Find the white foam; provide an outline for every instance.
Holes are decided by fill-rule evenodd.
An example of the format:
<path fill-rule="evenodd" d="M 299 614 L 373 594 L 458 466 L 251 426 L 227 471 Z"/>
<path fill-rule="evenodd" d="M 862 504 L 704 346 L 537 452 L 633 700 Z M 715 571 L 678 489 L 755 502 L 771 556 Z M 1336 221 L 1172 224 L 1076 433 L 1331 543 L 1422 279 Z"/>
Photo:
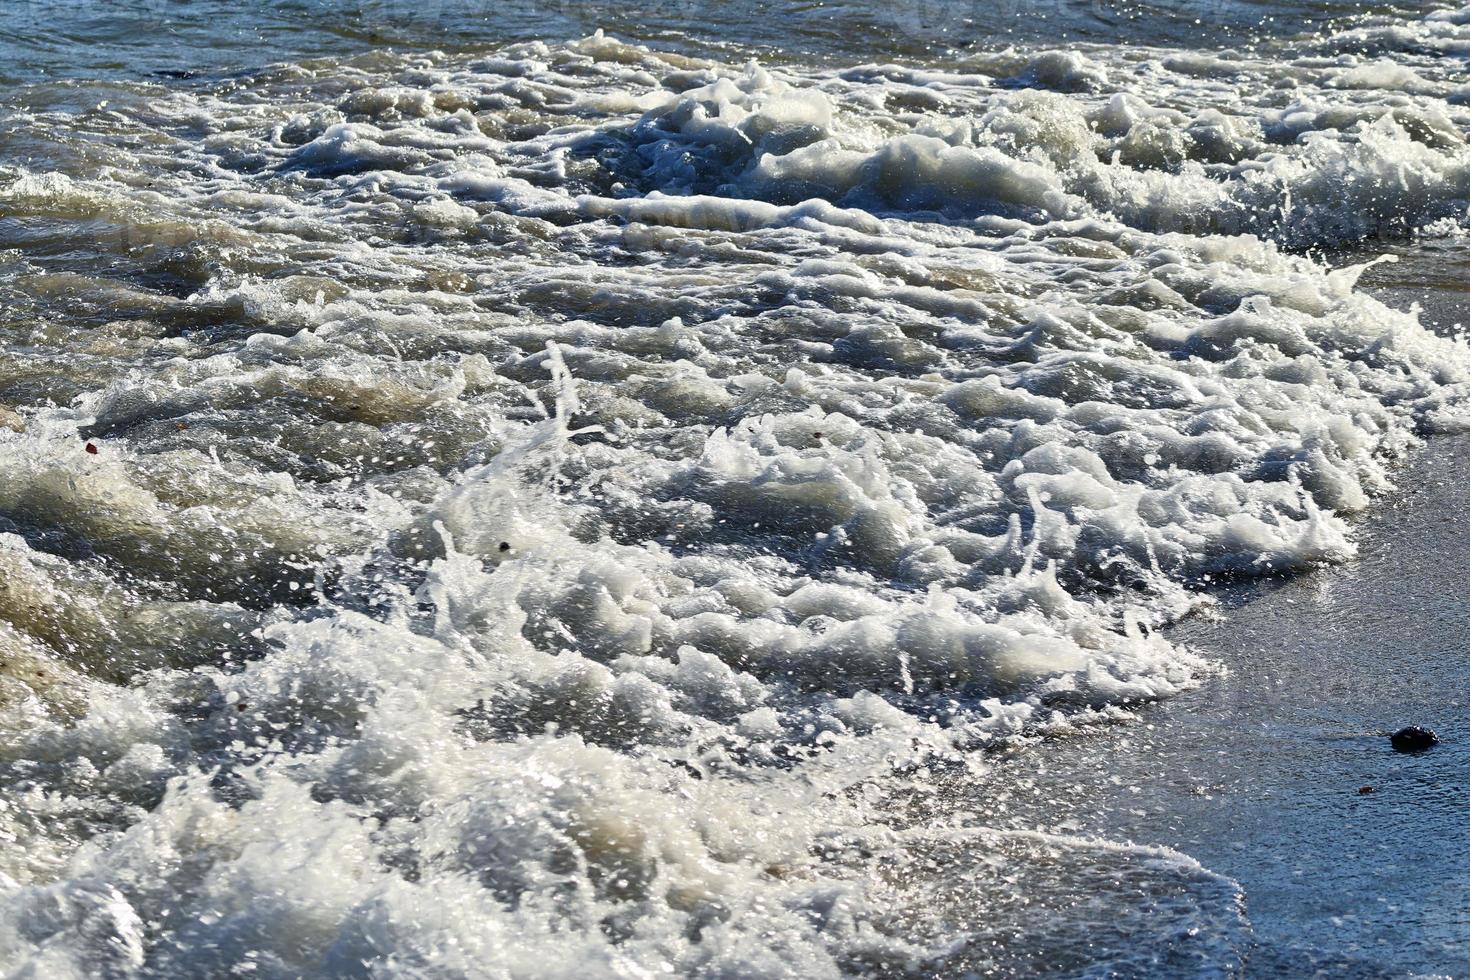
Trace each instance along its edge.
<path fill-rule="evenodd" d="M 1463 118 L 1445 65 L 1136 50 L 1008 51 L 935 66 L 736 66 L 654 51 L 600 34 L 573 45 L 530 43 L 470 57 L 420 53 L 265 71 L 248 91 L 204 86 L 160 97 L 131 123 L 183 163 L 121 155 L 108 173 L 23 174 L 0 189 L 5 205 L 43 221 L 188 231 L 204 284 L 184 298 L 19 267 L 16 287 L 39 304 L 75 300 L 89 319 L 55 369 L 84 395 L 71 405 L 3 414 L 0 540 L 0 832 L 17 844 L 0 869 L 0 969 L 41 976 L 112 972 L 500 976 L 826 976 L 942 955 L 947 937 L 907 932 L 887 917 L 870 849 L 892 775 L 939 764 L 983 781 L 986 745 L 1108 719 L 1197 684 L 1217 666 L 1166 641 L 1157 628 L 1201 603 L 1204 581 L 1300 569 L 1354 554 L 1348 517 L 1391 486 L 1389 464 L 1425 431 L 1464 426 L 1470 353 L 1355 288 L 1362 272 L 1285 250 L 1457 226 L 1470 199 Z M 1174 855 L 1144 855 L 1149 871 L 1214 896 L 1225 884 Z M 1463 28 L 1444 16 L 1402 28 L 1447 46 Z M 1059 839 L 1045 846 L 1094 858 L 1105 847 Z"/>

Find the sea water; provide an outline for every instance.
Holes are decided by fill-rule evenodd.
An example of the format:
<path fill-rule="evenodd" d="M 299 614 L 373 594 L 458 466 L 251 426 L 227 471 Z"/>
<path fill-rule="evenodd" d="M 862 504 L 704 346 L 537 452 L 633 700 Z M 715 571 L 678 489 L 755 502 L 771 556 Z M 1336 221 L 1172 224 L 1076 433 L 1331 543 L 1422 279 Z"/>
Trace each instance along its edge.
<path fill-rule="evenodd" d="M 1358 287 L 1381 250 L 1457 246 L 1470 210 L 1470 13 L 1445 4 L 549 2 L 19 2 L 0 7 L 0 971 L 21 976 L 739 977 L 1236 974 L 1250 969 L 1249 898 L 1238 881 L 1181 850 L 1019 824 L 1005 794 L 1071 791 L 1014 777 L 1069 734 L 1146 723 L 1150 705 L 1215 682 L 1229 664 L 1162 628 L 1214 602 L 1225 582 L 1304 571 L 1355 556 L 1354 518 L 1391 491 L 1395 466 L 1428 435 L 1466 428 L 1470 354 L 1457 331 Z M 992 803 L 934 808 L 935 795 Z"/>

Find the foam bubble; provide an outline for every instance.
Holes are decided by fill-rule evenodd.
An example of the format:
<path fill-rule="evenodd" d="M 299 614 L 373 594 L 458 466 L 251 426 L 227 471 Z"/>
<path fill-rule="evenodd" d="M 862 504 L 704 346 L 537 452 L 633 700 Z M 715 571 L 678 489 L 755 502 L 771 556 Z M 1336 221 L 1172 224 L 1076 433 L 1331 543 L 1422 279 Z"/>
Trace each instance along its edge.
<path fill-rule="evenodd" d="M 910 65 L 729 64 L 630 44 L 601 32 L 577 44 L 522 43 L 474 53 L 408 52 L 274 67 L 252 80 L 166 91 L 72 142 L 110 157 L 104 170 L 70 152 L 4 178 L 0 199 L 37 237 L 4 242 L 26 348 L 0 350 L 11 373 L 0 393 L 0 836 L 0 965 L 19 974 L 146 973 L 836 976 L 933 964 L 1026 965 L 1076 945 L 1018 910 L 1059 897 L 1050 870 L 1087 889 L 1116 872 L 1168 905 L 1168 929 L 1197 930 L 1189 963 L 1238 964 L 1243 932 L 1235 888 L 1174 853 L 976 830 L 884 837 L 932 767 L 983 785 L 994 745 L 1109 720 L 1198 684 L 1219 668 L 1157 630 L 1207 601 L 1204 582 L 1307 568 L 1354 554 L 1349 518 L 1390 487 L 1392 462 L 1427 432 L 1465 426 L 1468 351 L 1356 288 L 1365 263 L 1336 267 L 1301 250 L 1458 227 L 1470 195 L 1450 51 L 1465 25 L 1437 17 L 1397 25 L 1431 51 L 1388 63 L 1331 56 L 1336 36 L 1252 56 L 1147 49 L 1010 50 Z M 1097 961 L 1126 972 L 1157 934 L 1136 921 L 1098 946 Z M 924 869 L 957 860 L 998 890 L 965 894 L 974 916 L 946 918 L 969 878 Z M 28 116 L 33 130 L 73 133 L 72 117 Z"/>

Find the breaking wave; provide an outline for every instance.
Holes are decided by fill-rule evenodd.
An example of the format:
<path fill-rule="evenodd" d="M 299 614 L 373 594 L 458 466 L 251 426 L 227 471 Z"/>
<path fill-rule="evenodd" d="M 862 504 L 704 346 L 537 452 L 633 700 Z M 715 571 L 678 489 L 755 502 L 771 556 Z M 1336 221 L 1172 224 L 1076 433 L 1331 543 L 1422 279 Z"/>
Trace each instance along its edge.
<path fill-rule="evenodd" d="M 32 97 L 5 110 L 32 152 L 0 182 L 6 322 L 0 365 L 0 971 L 21 976 L 763 976 L 908 975 L 942 964 L 1037 970 L 1068 938 L 1024 923 L 1015 889 L 1068 880 L 1167 895 L 1168 921 L 1126 921 L 1102 959 L 1124 969 L 1237 968 L 1245 924 L 1237 889 L 1177 854 L 951 827 L 903 845 L 904 794 L 940 772 L 983 786 L 990 746 L 1102 721 L 1197 684 L 1216 667 L 1158 634 L 1225 577 L 1289 572 L 1353 554 L 1348 518 L 1389 487 L 1389 466 L 1425 433 L 1465 428 L 1470 353 L 1355 288 L 1367 260 L 1337 267 L 1310 253 L 1383 237 L 1455 233 L 1470 207 L 1464 83 L 1446 59 L 1470 48 L 1467 17 L 1441 13 L 1417 22 L 1371 22 L 1282 51 L 1197 53 L 1134 47 L 989 51 L 910 65 L 733 65 L 612 39 L 306 61 L 208 85 L 115 84 L 95 108 Z M 981 894 L 965 923 L 928 921 L 951 863 L 979 875 L 1002 858 L 1021 872 Z M 1162 959 L 1133 960 L 1140 934 L 1197 936 Z"/>

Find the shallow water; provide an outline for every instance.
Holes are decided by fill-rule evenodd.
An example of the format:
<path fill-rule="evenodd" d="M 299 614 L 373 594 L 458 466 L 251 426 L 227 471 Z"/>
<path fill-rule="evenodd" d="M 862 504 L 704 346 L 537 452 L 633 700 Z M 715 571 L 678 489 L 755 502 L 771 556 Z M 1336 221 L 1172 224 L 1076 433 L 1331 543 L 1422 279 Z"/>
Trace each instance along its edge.
<path fill-rule="evenodd" d="M 1248 581 L 1353 560 L 1359 528 L 1425 436 L 1465 431 L 1470 357 L 1451 312 L 1399 302 L 1427 280 L 1452 282 L 1470 208 L 1469 13 L 1436 6 L 1283 5 L 683 6 L 284 3 L 252 9 L 146 0 L 131 4 L 33 2 L 0 8 L 0 641 L 0 971 L 33 976 L 611 976 L 1234 975 L 1260 967 L 1308 911 L 1300 896 L 1184 832 L 1204 819 L 1128 753 L 1107 750 L 1106 781 L 1160 796 L 1180 840 L 1074 816 L 1107 796 L 1047 780 L 1079 744 L 1145 744 L 1156 702 L 1190 720 L 1173 738 L 1214 754 L 1234 745 L 1213 696 L 1277 703 L 1234 683 L 1242 657 L 1172 624 Z M 1283 707 L 1366 676 L 1306 648 L 1279 688 Z M 1427 946 L 1375 960 L 1380 916 L 1303 953 L 1433 967 Z"/>
<path fill-rule="evenodd" d="M 819 57 L 845 63 L 855 58 L 940 57 L 957 48 L 1068 42 L 1171 44 L 1186 48 L 1206 40 L 1211 46 L 1248 45 L 1279 36 L 1310 36 L 1364 15 L 1415 14 L 1415 5 L 1309 0 L 1180 0 L 1163 4 L 1141 0 L 903 0 L 896 2 L 783 3 L 772 0 L 681 0 L 653 5 L 614 0 L 379 0 L 283 0 L 246 7 L 221 0 L 76 0 L 17 0 L 0 8 L 0 77 L 121 78 L 184 74 L 196 78 L 245 72 L 269 61 L 360 54 L 387 46 L 464 51 L 513 40 L 572 41 L 599 30 L 687 53 L 745 52 L 778 59 Z"/>

